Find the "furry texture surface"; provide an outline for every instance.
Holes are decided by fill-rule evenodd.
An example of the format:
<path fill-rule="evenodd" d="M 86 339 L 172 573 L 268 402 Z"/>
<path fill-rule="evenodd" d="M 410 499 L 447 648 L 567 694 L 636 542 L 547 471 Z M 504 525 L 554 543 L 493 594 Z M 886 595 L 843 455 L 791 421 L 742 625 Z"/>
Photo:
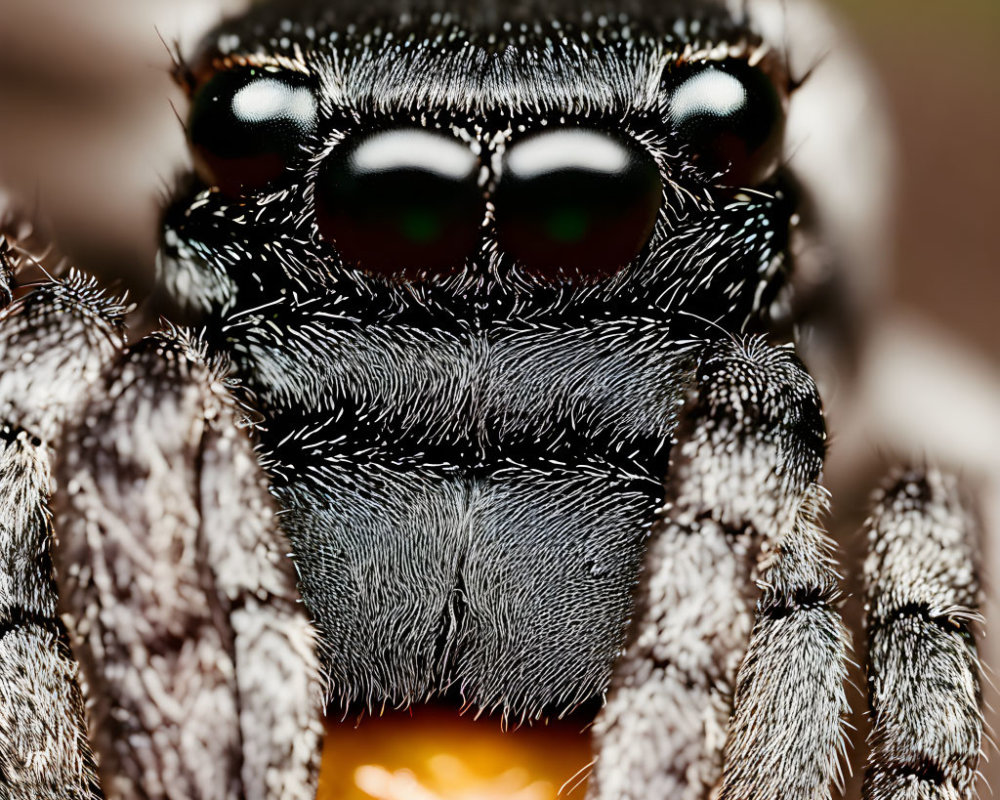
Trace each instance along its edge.
<path fill-rule="evenodd" d="M 52 532 L 46 503 L 50 479 L 48 453 L 36 438 L 24 431 L 2 426 L 0 430 L 0 494 L 5 506 L 0 533 L 0 551 L 3 555 L 0 585 L 0 661 L 3 665 L 0 683 L 0 781 L 4 797 L 15 800 L 71 798 L 75 800 L 89 800 L 99 795 L 96 768 L 86 730 L 83 699 L 77 680 L 77 665 L 71 654 L 66 630 L 56 614 L 57 593 L 51 563 Z"/>
<path fill-rule="evenodd" d="M 816 388 L 792 353 L 744 334 L 764 330 L 775 340 L 823 311 L 802 306 L 793 287 L 809 201 L 784 165 L 755 187 L 725 187 L 704 171 L 668 112 L 675 71 L 691 61 L 736 59 L 763 65 L 782 92 L 795 90 L 737 4 L 693 3 L 540 6 L 534 2 L 464 6 L 379 0 L 373 3 L 289 3 L 263 7 L 217 31 L 178 76 L 193 92 L 213 70 L 249 67 L 304 76 L 316 99 L 317 121 L 283 174 L 262 190 L 231 197 L 189 177 L 166 213 L 160 268 L 163 289 L 197 326 L 197 336 L 173 331 L 124 347 L 121 306 L 78 276 L 48 284 L 0 315 L 0 442 L 6 634 L 13 669 L 0 669 L 0 695 L 14 700 L 0 719 L 0 785 L 15 797 L 97 796 L 95 763 L 108 796 L 172 798 L 308 797 L 314 789 L 318 705 L 368 709 L 446 696 L 515 719 L 536 720 L 611 694 L 597 727 L 592 797 L 827 798 L 836 775 L 846 643 L 836 612 L 837 580 L 818 518 L 825 500 L 817 484 L 826 440 Z M 966 517 L 933 480 L 929 502 L 909 503 L 910 490 L 888 495 L 871 522 L 872 700 L 876 723 L 869 795 L 968 797 L 981 731 L 976 663 L 966 622 L 976 603 Z M 457 270 L 403 283 L 346 266 L 316 227 L 315 184 L 325 158 L 373 128 L 426 127 L 468 145 L 481 161 L 484 210 L 478 250 Z M 657 165 L 663 185 L 659 217 L 642 251 L 616 274 L 600 281 L 540 280 L 504 253 L 495 236 L 493 194 L 507 147 L 549 126 L 579 126 L 632 140 Z M 47 512 L 50 447 L 55 454 L 57 533 L 52 539 Z M 251 413 L 229 393 L 254 402 L 255 450 L 244 432 Z M 910 654 L 926 647 L 916 660 L 939 680 L 923 686 Z M 56 593 L 83 683 L 55 615 Z M 9 250 L 2 251 L 0 278 L 12 276 Z M 921 729 L 907 739 L 907 713 Z"/>
<path fill-rule="evenodd" d="M 912 798 L 965 798 L 972 794 L 983 731 L 981 685 L 974 633 L 980 600 L 980 580 L 978 574 L 978 527 L 953 478 L 934 469 L 899 471 L 876 496 L 874 509 L 865 526 L 870 550 L 864 568 L 868 638 L 869 695 L 873 724 L 869 762 L 864 789 L 865 799 Z"/>
<path fill-rule="evenodd" d="M 847 704 L 843 688 L 847 638 L 834 607 L 838 592 L 829 546 L 818 524 L 826 499 L 816 482 L 826 441 L 816 388 L 793 355 L 752 340 L 743 345 L 726 341 L 712 348 L 699 367 L 697 387 L 686 408 L 670 472 L 667 500 L 647 551 L 631 640 L 617 667 L 609 699 L 596 724 L 597 761 L 590 785 L 591 798 L 703 798 L 719 787 L 723 798 L 829 798 Z"/>
<path fill-rule="evenodd" d="M 14 798 L 82 798 L 154 796 L 166 798 L 311 798 L 319 747 L 319 683 L 312 632 L 296 596 L 292 566 L 285 556 L 266 485 L 218 365 L 206 364 L 197 343 L 184 336 L 166 333 L 123 351 L 123 307 L 100 292 L 92 282 L 74 274 L 65 281 L 46 284 L 0 314 L 0 405 L 5 420 L 21 420 L 24 429 L 3 423 L 0 477 L 3 607 L 0 734 L 0 796 Z M 50 457 L 56 458 L 58 540 L 49 525 Z M 85 719 L 79 677 L 88 701 Z"/>
<path fill-rule="evenodd" d="M 101 293 L 92 282 L 74 274 L 63 284 L 50 284 L 0 312 L 0 539 L 3 566 L 0 570 L 0 606 L 3 619 L 0 646 L 0 789 L 12 800 L 33 798 L 87 800 L 100 796 L 96 765 L 87 733 L 83 698 L 66 628 L 58 613 L 59 594 L 53 568 L 53 535 L 48 500 L 51 484 L 51 452 L 48 445 L 67 420 L 77 418 L 81 396 L 120 346 L 123 333 L 122 306 Z"/>

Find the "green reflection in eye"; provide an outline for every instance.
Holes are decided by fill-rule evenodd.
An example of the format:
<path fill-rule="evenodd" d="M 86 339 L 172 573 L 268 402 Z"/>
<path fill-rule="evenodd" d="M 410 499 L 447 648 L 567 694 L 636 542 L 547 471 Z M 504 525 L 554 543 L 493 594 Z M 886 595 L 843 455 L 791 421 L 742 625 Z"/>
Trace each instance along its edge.
<path fill-rule="evenodd" d="M 478 184 L 479 158 L 467 144 L 439 132 L 409 127 L 383 130 L 355 139 L 347 139 L 335 148 L 320 167 L 316 188 L 316 217 L 319 234 L 336 248 L 345 264 L 388 279 L 421 280 L 433 275 L 449 275 L 462 267 L 480 239 L 484 210 L 484 198 Z"/>
<path fill-rule="evenodd" d="M 548 218 L 546 228 L 547 232 L 553 239 L 563 242 L 576 242 L 582 239 L 588 231 L 590 220 L 589 215 L 579 208 L 566 208 L 553 212 Z"/>
<path fill-rule="evenodd" d="M 433 212 L 417 208 L 411 208 L 400 217 L 400 229 L 404 236 L 416 243 L 425 244 L 432 242 L 441 236 L 442 226 L 439 216 Z"/>
<path fill-rule="evenodd" d="M 638 143 L 615 132 L 579 127 L 564 127 L 527 134 L 506 148 L 494 198 L 497 242 L 502 252 L 529 275 L 551 282 L 592 281 L 615 274 L 640 254 L 653 232 L 663 197 L 663 186 L 657 164 L 650 153 Z"/>

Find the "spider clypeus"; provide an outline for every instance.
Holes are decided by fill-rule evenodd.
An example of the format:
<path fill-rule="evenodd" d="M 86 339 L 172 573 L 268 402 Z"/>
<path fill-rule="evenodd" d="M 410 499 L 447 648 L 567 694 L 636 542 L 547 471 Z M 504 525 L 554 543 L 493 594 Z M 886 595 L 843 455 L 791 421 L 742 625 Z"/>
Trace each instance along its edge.
<path fill-rule="evenodd" d="M 33 262 L 22 233 L 9 223 L 0 257 L 0 495 L 1 499 L 0 795 L 11 798 L 302 798 L 315 796 L 323 708 L 331 717 L 432 703 L 528 723 L 567 717 L 579 728 L 593 721 L 590 798 L 826 798 L 836 782 L 844 726 L 848 648 L 832 551 L 819 525 L 827 502 L 819 483 L 827 441 L 817 388 L 790 345 L 804 329 L 821 365 L 823 342 L 850 342 L 852 296 L 814 162 L 795 162 L 796 107 L 821 70 L 796 72 L 763 4 L 687 2 L 441 4 L 425 0 L 330 1 L 264 5 L 220 27 L 175 73 L 191 99 L 186 128 L 195 167 L 164 212 L 159 291 L 184 323 L 126 345 L 123 306 L 78 273 L 21 291 Z M 868 523 L 864 576 L 871 731 L 865 797 L 971 797 L 982 731 L 973 621 L 977 606 L 975 525 L 952 479 L 933 469 L 895 471 L 878 495 Z M 436 790 L 382 772 L 358 785 L 377 798 L 431 798 Z"/>

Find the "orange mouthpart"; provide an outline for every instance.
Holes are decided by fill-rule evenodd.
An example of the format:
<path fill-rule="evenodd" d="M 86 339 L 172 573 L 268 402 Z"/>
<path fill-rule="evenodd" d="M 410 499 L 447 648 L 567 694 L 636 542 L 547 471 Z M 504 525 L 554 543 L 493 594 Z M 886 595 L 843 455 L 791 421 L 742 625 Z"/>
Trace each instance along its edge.
<path fill-rule="evenodd" d="M 591 762 L 590 737 L 579 721 L 544 723 L 504 731 L 496 719 L 475 720 L 448 709 L 421 707 L 406 711 L 327 725 L 317 800 L 554 800 L 558 797 L 580 800 L 585 796 L 586 777 Z"/>

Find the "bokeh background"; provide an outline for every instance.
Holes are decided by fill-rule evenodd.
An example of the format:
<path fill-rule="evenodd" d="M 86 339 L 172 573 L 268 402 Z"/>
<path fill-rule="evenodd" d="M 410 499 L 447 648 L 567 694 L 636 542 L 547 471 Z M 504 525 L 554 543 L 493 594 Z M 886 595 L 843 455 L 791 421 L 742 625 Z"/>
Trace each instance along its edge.
<path fill-rule="evenodd" d="M 141 296 L 151 287 L 159 199 L 168 193 L 185 159 L 182 129 L 172 104 L 183 113 L 183 100 L 167 78 L 170 45 L 188 53 L 205 29 L 241 4 L 235 0 L 0 0 L 0 184 L 49 226 L 60 247 L 74 263 Z M 1000 1 L 985 0 L 829 0 L 866 56 L 881 85 L 897 146 L 895 209 L 887 305 L 920 316 L 922 332 L 954 340 L 960 350 L 979 358 L 986 371 L 1000 367 L 1000 37 Z M 1000 787 L 1000 753 L 984 769 Z M 1000 454 L 1000 438 L 983 446 Z M 1000 614 L 993 614 L 993 628 L 1000 630 Z"/>
<path fill-rule="evenodd" d="M 858 39 L 884 88 L 898 146 L 897 210 L 892 284 L 894 297 L 962 336 L 996 362 L 1000 357 L 1000 328 L 996 311 L 1000 296 L 1000 68 L 1000 4 L 994 0 L 958 0 L 948 3 L 919 0 L 841 0 L 834 5 Z"/>

